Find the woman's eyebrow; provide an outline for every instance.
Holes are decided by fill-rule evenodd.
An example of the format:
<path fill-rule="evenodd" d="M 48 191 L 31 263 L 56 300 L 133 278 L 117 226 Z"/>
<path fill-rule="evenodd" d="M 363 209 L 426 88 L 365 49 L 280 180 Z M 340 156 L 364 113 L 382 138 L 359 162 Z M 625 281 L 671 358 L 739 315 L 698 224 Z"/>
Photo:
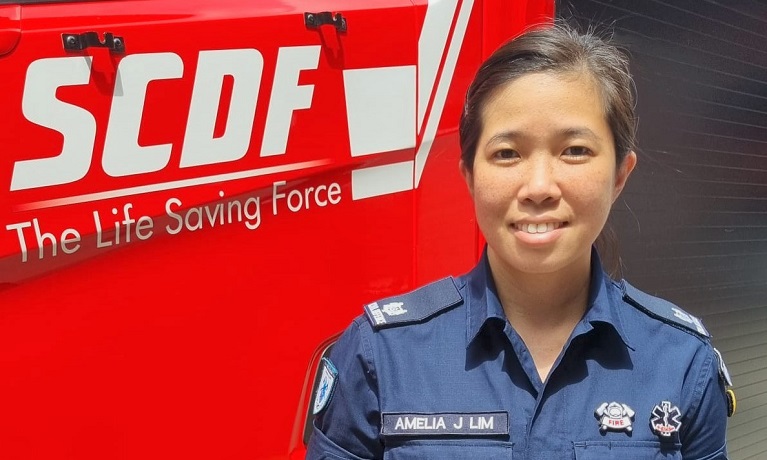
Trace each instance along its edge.
<path fill-rule="evenodd" d="M 576 137 L 585 138 L 595 142 L 601 142 L 602 138 L 589 128 L 585 127 L 573 127 L 571 128 L 566 128 L 558 131 L 558 135 L 563 138 L 574 138 Z"/>
<path fill-rule="evenodd" d="M 566 139 L 573 138 L 584 138 L 598 143 L 602 143 L 602 138 L 589 128 L 584 126 L 585 127 L 570 127 L 561 129 L 556 132 L 555 137 Z M 486 145 L 490 145 L 506 141 L 523 140 L 528 136 L 522 132 L 513 130 L 508 130 L 496 134 L 490 137 L 486 143 Z"/>
<path fill-rule="evenodd" d="M 490 137 L 486 143 L 486 145 L 489 145 L 506 141 L 510 141 L 526 137 L 522 132 L 509 130 L 498 133 Z"/>

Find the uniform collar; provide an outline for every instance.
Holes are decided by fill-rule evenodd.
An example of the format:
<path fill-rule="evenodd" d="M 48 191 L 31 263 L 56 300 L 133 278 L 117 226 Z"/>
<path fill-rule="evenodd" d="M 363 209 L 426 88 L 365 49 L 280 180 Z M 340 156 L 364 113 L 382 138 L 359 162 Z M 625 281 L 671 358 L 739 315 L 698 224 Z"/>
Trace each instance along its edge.
<path fill-rule="evenodd" d="M 630 340 L 623 314 L 625 306 L 620 289 L 604 271 L 597 250 L 592 247 L 591 264 L 591 279 L 589 291 L 589 305 L 582 321 L 576 327 L 575 334 L 582 331 L 581 326 L 587 324 L 594 328 L 601 324 L 609 325 L 617 332 L 624 344 L 630 348 L 635 349 Z"/>
<path fill-rule="evenodd" d="M 597 251 L 592 248 L 591 269 L 591 279 L 589 291 L 589 305 L 583 319 L 576 327 L 575 334 L 584 333 L 602 324 L 609 325 L 617 332 L 624 344 L 630 348 L 634 349 L 629 339 L 622 314 L 623 304 L 620 291 L 609 277 L 603 270 Z M 495 319 L 506 322 L 506 317 L 499 299 L 490 268 L 485 247 L 481 260 L 473 270 L 467 274 L 467 287 L 465 292 L 467 309 L 467 333 L 466 342 L 467 348 L 477 336 L 488 321 Z"/>
<path fill-rule="evenodd" d="M 486 247 L 477 266 L 467 275 L 466 303 L 467 307 L 467 348 L 477 336 L 485 323 L 494 318 L 506 323 L 506 317 L 498 297 L 497 292 L 489 265 Z"/>

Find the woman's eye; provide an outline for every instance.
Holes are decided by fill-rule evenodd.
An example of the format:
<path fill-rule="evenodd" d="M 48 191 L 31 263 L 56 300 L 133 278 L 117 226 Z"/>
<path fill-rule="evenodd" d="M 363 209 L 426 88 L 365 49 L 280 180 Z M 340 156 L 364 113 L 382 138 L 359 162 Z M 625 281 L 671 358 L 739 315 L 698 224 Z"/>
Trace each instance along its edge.
<path fill-rule="evenodd" d="M 509 149 L 503 149 L 496 152 L 495 152 L 494 156 L 498 159 L 505 160 L 509 160 L 514 159 L 519 157 L 519 155 L 515 150 Z"/>
<path fill-rule="evenodd" d="M 590 155 L 591 151 L 589 148 L 581 146 L 574 146 L 572 147 L 568 147 L 564 152 L 565 155 L 577 157 Z"/>

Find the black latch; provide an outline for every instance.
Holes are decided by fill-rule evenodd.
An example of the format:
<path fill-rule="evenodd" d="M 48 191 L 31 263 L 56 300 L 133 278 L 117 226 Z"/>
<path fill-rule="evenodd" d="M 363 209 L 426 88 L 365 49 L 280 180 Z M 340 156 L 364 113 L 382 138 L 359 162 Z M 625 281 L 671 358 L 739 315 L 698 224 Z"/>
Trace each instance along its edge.
<path fill-rule="evenodd" d="M 332 25 L 340 32 L 347 32 L 347 22 L 341 13 L 333 13 L 325 11 L 325 12 L 314 13 L 304 12 L 305 24 L 308 28 L 318 28 L 323 25 L 327 24 Z"/>
<path fill-rule="evenodd" d="M 104 33 L 104 41 L 100 40 L 99 35 L 95 32 L 87 32 L 80 34 L 62 34 L 63 45 L 65 50 L 70 51 L 81 51 L 91 47 L 104 47 L 115 53 L 125 53 L 125 45 L 123 37 L 115 36 L 111 33 Z"/>

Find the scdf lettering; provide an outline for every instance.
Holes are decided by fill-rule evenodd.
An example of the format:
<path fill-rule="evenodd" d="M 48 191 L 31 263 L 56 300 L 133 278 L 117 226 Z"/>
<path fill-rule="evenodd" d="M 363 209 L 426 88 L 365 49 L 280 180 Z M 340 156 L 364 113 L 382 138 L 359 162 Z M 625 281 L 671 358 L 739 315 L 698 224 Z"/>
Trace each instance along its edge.
<path fill-rule="evenodd" d="M 180 162 L 180 168 L 236 161 L 244 157 L 249 148 L 264 66 L 262 54 L 256 49 L 207 50 L 199 53 Z M 54 157 L 16 161 L 9 190 L 14 191 L 75 182 L 85 177 L 91 166 L 97 126 L 96 118 L 87 109 L 58 99 L 55 94 L 60 87 L 90 84 L 92 56 L 77 57 L 47 58 L 36 60 L 28 67 L 22 99 L 22 112 L 28 121 L 61 133 L 64 139 L 61 152 Z M 108 176 L 117 177 L 155 172 L 168 167 L 173 144 L 139 145 L 138 140 L 147 88 L 151 81 L 179 79 L 184 75 L 184 63 L 178 54 L 167 52 L 128 55 L 120 61 L 117 72 L 121 85 L 114 90 L 102 157 L 102 169 Z M 262 157 L 285 154 L 292 112 L 311 107 L 314 85 L 297 85 L 300 71 L 318 69 L 320 46 L 280 47 L 260 153 Z M 233 77 L 233 87 L 224 135 L 214 139 L 214 131 L 225 75 Z"/>

